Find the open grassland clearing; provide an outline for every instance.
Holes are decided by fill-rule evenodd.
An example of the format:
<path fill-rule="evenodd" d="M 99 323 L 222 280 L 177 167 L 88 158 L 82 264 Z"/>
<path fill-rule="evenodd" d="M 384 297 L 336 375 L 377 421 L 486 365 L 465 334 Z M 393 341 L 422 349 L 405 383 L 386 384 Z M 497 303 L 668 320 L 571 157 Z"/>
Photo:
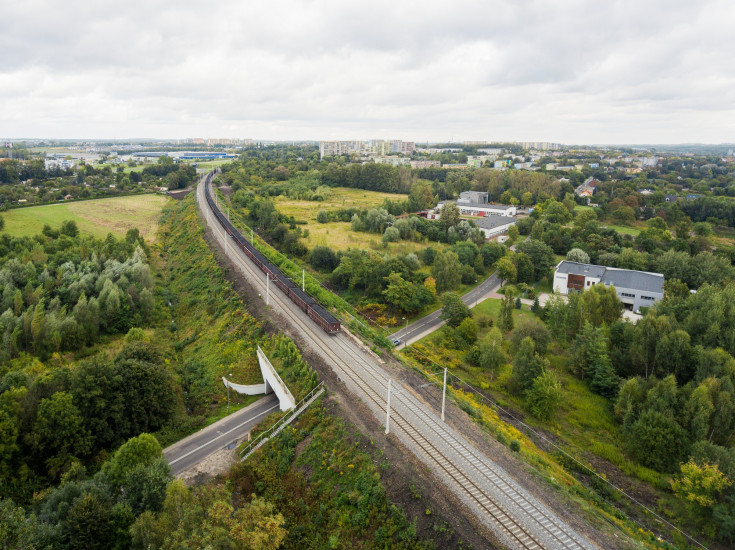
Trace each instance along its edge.
<path fill-rule="evenodd" d="M 404 240 L 390 243 L 384 248 L 381 234 L 353 231 L 349 222 L 336 222 L 320 223 L 316 221 L 319 210 L 334 211 L 339 209 L 358 208 L 362 209 L 378 207 L 387 199 L 395 202 L 407 200 L 407 195 L 369 191 L 347 188 L 333 188 L 328 198 L 323 201 L 292 200 L 284 196 L 275 197 L 273 202 L 280 213 L 308 223 L 300 227 L 309 231 L 309 235 L 304 240 L 309 250 L 315 246 L 327 246 L 336 251 L 345 250 L 349 248 L 368 248 L 381 251 L 391 256 L 399 254 L 418 253 L 429 244 L 439 251 L 447 246 L 442 243 L 418 243 Z"/>
<path fill-rule="evenodd" d="M 381 234 L 353 231 L 349 222 L 329 222 L 324 224 L 313 221 L 306 226 L 310 233 L 304 240 L 309 250 L 315 246 L 327 246 L 336 251 L 344 250 L 351 248 L 372 249 L 391 256 L 401 254 L 418 253 L 427 246 L 431 246 L 439 251 L 447 247 L 446 243 L 428 242 L 416 242 L 403 240 L 383 245 Z"/>
<path fill-rule="evenodd" d="M 146 194 L 130 196 L 62 203 L 50 205 L 15 209 L 2 213 L 6 223 L 5 231 L 11 235 L 28 236 L 40 233 L 44 225 L 48 224 L 53 229 L 59 229 L 63 221 L 70 220 L 75 222 L 81 231 L 103 239 L 109 232 L 122 237 L 129 229 L 137 228 L 146 240 L 155 242 L 161 211 L 168 199 L 161 195 Z"/>
<path fill-rule="evenodd" d="M 613 229 L 619 233 L 627 235 L 637 236 L 641 233 L 642 229 L 638 227 L 623 225 L 613 225 L 604 223 L 600 223 L 602 227 L 606 227 L 610 229 Z"/>
<path fill-rule="evenodd" d="M 349 188 L 336 187 L 332 189 L 326 200 L 320 201 L 292 200 L 282 195 L 274 199 L 276 207 L 282 214 L 292 215 L 298 220 L 304 220 L 316 223 L 316 218 L 319 210 L 333 211 L 343 208 L 364 208 L 379 207 L 386 198 L 394 202 L 407 200 L 408 196 L 404 194 L 385 193 Z"/>

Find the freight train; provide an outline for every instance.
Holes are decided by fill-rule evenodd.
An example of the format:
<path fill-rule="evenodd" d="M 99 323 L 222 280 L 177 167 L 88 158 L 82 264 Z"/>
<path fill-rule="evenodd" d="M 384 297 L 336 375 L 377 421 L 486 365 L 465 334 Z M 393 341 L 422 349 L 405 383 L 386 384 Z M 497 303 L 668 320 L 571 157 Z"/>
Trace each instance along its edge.
<path fill-rule="evenodd" d="M 238 247 L 265 273 L 270 280 L 284 292 L 288 298 L 292 301 L 324 330 L 327 334 L 334 334 L 340 331 L 340 322 L 313 298 L 306 293 L 284 274 L 249 242 L 242 235 L 221 212 L 213 198 L 211 190 L 211 182 L 218 171 L 214 170 L 205 176 L 205 196 L 208 204 L 224 229 L 233 239 Z"/>

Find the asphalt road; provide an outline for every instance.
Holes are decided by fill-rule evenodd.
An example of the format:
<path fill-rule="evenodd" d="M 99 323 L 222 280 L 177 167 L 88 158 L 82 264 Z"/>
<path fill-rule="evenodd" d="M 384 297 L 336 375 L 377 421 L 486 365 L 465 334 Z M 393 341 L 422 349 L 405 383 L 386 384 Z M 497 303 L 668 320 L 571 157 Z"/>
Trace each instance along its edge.
<path fill-rule="evenodd" d="M 446 322 L 438 318 L 443 310 L 439 309 L 399 330 L 387 337 L 392 340 L 397 339 L 402 341 L 401 346 L 409 345 L 442 326 Z M 463 302 L 470 307 L 474 307 L 478 303 L 483 300 L 489 295 L 497 291 L 500 285 L 500 281 L 496 274 L 493 274 L 479 285 L 462 297 Z"/>
<path fill-rule="evenodd" d="M 269 394 L 248 406 L 236 412 L 231 414 L 211 425 L 164 449 L 164 456 L 170 464 L 173 476 L 177 476 L 186 470 L 197 464 L 218 450 L 243 439 L 254 425 L 261 421 L 266 415 L 279 409 L 278 397 L 274 394 Z"/>
<path fill-rule="evenodd" d="M 391 436 L 397 438 L 437 476 L 437 481 L 454 493 L 482 523 L 495 532 L 506 547 L 519 548 L 542 548 L 550 550 L 592 550 L 592 546 L 508 476 L 505 470 L 479 451 L 452 427 L 441 420 L 437 412 L 398 379 L 394 379 L 374 355 L 345 329 L 334 335 L 325 334 L 307 315 L 282 293 L 276 290 L 271 292 L 269 308 L 287 320 L 303 340 L 301 344 L 320 357 L 330 367 L 356 399 L 361 399 L 380 422 L 386 418 L 387 406 L 386 399 L 389 383 L 391 388 Z M 264 295 L 266 291 L 265 277 L 240 249 L 230 244 L 222 229 L 210 213 L 200 184 L 197 194 L 206 222 L 210 224 L 218 241 L 256 290 Z M 467 296 L 466 300 L 480 299 L 494 287 L 491 279 L 475 292 Z"/>

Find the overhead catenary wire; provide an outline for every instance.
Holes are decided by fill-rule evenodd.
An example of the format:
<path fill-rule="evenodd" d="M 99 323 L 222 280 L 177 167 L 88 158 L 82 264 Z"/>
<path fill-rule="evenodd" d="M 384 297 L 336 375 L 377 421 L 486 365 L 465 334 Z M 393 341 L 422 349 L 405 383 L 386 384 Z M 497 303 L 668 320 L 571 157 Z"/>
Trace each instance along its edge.
<path fill-rule="evenodd" d="M 583 468 L 591 474 L 611 487 L 619 493 L 686 538 L 698 546 L 707 550 L 707 546 L 664 518 L 621 488 L 617 486 L 582 462 L 544 435 L 497 403 L 480 390 L 462 379 L 456 374 L 449 372 L 449 376 L 456 379 L 459 383 L 496 409 L 508 416 L 568 458 Z M 440 366 L 437 362 L 416 348 L 411 349 L 421 355 L 436 366 Z M 436 379 L 437 384 L 443 383 L 436 375 L 444 369 L 431 373 L 425 372 L 424 374 Z M 619 511 L 625 515 L 627 519 L 644 529 L 648 528 L 615 507 Z M 451 387 L 449 381 L 447 386 Z"/>
<path fill-rule="evenodd" d="M 617 486 L 582 462 L 551 440 L 501 406 L 481 391 L 462 379 L 454 373 L 448 372 L 448 377 L 456 379 L 459 383 L 486 402 L 518 423 L 588 472 L 611 487 L 620 494 L 643 509 L 654 517 L 674 530 L 701 548 L 708 549 L 705 545 L 681 529 L 664 518 L 621 488 Z M 420 371 L 427 377 L 437 378 L 437 383 L 441 384 L 436 375 L 444 372 L 445 368 L 417 348 L 411 347 L 412 351 L 422 356 L 440 369 L 433 372 Z M 310 275 L 309 281 L 317 284 L 341 302 L 346 304 L 344 300 L 321 282 Z M 390 333 L 388 329 L 368 317 L 362 316 L 366 321 L 378 328 L 386 335 Z M 615 507 L 621 513 L 630 521 L 644 529 L 648 528 Z M 303 270 L 289 258 L 285 258 L 285 262 L 290 268 Z M 348 311 L 341 311 L 359 323 L 365 326 L 362 322 Z M 242 223 L 239 214 L 232 220 Z M 262 243 L 271 248 L 269 244 L 261 239 Z M 392 393 L 399 393 L 400 390 L 394 389 Z M 252 228 L 246 225 L 251 231 L 252 239 Z M 451 386 L 449 380 L 447 384 Z"/>

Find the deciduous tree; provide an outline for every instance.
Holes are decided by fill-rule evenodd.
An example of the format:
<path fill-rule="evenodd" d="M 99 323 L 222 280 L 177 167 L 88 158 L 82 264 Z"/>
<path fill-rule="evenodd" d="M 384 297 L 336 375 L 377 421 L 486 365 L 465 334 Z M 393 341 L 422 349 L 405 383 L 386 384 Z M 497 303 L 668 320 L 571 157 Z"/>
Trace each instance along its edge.
<path fill-rule="evenodd" d="M 461 278 L 460 269 L 460 265 L 457 254 L 449 250 L 445 250 L 437 255 L 432 266 L 432 275 L 436 282 L 437 291 L 442 292 L 448 290 L 454 290 L 459 286 Z"/>
<path fill-rule="evenodd" d="M 453 327 L 457 327 L 467 318 L 471 317 L 471 312 L 468 306 L 464 303 L 459 295 L 453 292 L 446 292 L 442 297 L 443 306 L 440 318 L 446 320 L 448 325 Z"/>

